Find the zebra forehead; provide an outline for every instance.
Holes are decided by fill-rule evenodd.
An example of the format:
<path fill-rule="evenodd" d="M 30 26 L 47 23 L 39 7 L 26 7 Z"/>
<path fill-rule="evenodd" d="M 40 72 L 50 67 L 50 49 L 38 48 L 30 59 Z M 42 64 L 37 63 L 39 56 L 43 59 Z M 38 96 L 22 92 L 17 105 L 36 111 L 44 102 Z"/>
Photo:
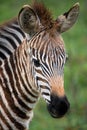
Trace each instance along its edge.
<path fill-rule="evenodd" d="M 48 39 L 46 40 L 42 39 L 42 40 L 40 43 L 39 40 L 38 41 L 37 39 L 38 43 L 37 42 L 32 45 L 34 46 L 31 46 L 33 54 L 36 53 L 36 54 L 39 53 L 41 55 L 45 54 L 51 56 L 52 55 L 53 57 L 54 54 L 58 55 L 62 53 L 63 55 L 65 53 L 65 49 L 64 44 L 59 38 L 59 42 L 58 39 L 56 42 L 54 38 L 54 41 L 53 39 L 51 40 L 48 36 Z"/>
<path fill-rule="evenodd" d="M 46 46 L 47 47 L 43 47 L 43 51 L 40 47 L 40 49 L 32 48 L 32 53 L 33 55 L 41 60 L 42 59 L 46 60 L 46 57 L 48 57 L 48 60 L 55 61 L 56 58 L 56 61 L 58 57 L 61 56 L 63 60 L 64 58 L 65 60 L 66 54 L 65 49 L 59 46 L 55 47 L 51 46 L 50 47 Z M 43 57 L 44 57 L 44 58 L 43 59 Z"/>

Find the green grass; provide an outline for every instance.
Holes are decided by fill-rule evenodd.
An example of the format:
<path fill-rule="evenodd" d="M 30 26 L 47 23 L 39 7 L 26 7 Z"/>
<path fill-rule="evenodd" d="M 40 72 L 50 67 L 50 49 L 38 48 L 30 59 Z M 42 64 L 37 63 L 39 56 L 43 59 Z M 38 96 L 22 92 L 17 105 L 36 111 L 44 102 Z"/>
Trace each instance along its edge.
<path fill-rule="evenodd" d="M 40 100 L 35 109 L 35 115 L 32 122 L 31 121 L 30 129 L 33 130 L 58 130 L 56 129 L 63 130 L 86 130 L 87 128 L 87 15 L 86 17 L 87 11 L 87 1 L 85 0 L 78 0 L 79 4 L 80 2 L 80 14 L 77 22 L 73 27 L 72 29 L 62 35 L 64 39 L 67 53 L 68 53 L 69 57 L 69 58 L 65 66 L 65 87 L 66 93 L 71 104 L 71 108 L 69 113 L 64 117 L 60 119 L 53 119 L 49 114 L 46 108 L 46 103 L 42 100 Z M 17 1 L 19 0 L 12 1 L 14 0 L 9 0 L 9 2 L 6 0 L 0 0 L 0 23 L 12 18 L 18 14 L 18 12 L 23 4 L 26 4 L 32 2 L 28 0 L 23 0 Z M 74 1 L 68 0 L 43 0 L 47 7 L 51 9 L 49 10 L 52 10 L 54 18 L 55 18 L 59 17 L 57 16 L 63 13 L 73 5 L 77 0 L 72 0 Z"/>

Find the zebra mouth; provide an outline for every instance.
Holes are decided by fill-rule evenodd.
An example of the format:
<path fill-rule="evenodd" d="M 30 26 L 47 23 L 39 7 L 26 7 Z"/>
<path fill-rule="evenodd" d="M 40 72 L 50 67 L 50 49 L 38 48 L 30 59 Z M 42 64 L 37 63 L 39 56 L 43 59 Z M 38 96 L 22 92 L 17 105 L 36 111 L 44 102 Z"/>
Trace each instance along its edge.
<path fill-rule="evenodd" d="M 53 118 L 60 118 L 64 116 L 67 112 L 70 106 L 70 105 L 66 97 L 60 98 L 56 97 L 58 96 L 53 96 L 51 101 L 47 106 L 48 110 L 50 114 Z"/>
<path fill-rule="evenodd" d="M 57 113 L 55 109 L 51 107 L 51 104 L 49 104 L 48 103 L 47 108 L 50 114 L 53 118 L 60 118 L 60 117 Z"/>

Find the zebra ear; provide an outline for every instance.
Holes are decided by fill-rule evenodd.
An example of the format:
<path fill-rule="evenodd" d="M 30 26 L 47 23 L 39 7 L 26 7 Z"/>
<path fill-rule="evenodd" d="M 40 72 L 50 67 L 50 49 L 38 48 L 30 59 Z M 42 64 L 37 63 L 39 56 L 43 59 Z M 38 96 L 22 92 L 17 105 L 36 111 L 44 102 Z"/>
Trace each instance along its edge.
<path fill-rule="evenodd" d="M 72 27 L 76 21 L 79 13 L 79 3 L 77 3 L 71 8 L 70 9 L 70 10 L 62 15 L 60 15 L 56 21 L 57 21 L 58 27 L 58 31 L 61 33 L 66 31 Z"/>
<path fill-rule="evenodd" d="M 39 26 L 40 22 L 39 19 L 37 15 L 32 8 L 28 5 L 24 5 L 22 9 L 20 11 L 18 15 L 18 22 L 21 28 L 27 33 L 31 35 L 33 35 L 36 31 L 37 33 L 38 28 L 39 30 Z"/>

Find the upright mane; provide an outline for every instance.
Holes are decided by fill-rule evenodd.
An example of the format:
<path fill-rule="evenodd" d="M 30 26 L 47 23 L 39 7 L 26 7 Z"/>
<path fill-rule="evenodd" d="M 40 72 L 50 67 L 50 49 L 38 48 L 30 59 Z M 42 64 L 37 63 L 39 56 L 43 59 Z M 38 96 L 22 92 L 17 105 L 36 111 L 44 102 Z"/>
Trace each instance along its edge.
<path fill-rule="evenodd" d="M 46 8 L 44 4 L 45 3 L 38 2 L 34 1 L 36 2 L 33 2 L 32 6 L 35 11 L 39 17 L 40 21 L 41 22 L 43 26 L 48 26 L 52 24 L 53 22 L 53 20 L 51 12 L 50 13 L 49 9 Z"/>

